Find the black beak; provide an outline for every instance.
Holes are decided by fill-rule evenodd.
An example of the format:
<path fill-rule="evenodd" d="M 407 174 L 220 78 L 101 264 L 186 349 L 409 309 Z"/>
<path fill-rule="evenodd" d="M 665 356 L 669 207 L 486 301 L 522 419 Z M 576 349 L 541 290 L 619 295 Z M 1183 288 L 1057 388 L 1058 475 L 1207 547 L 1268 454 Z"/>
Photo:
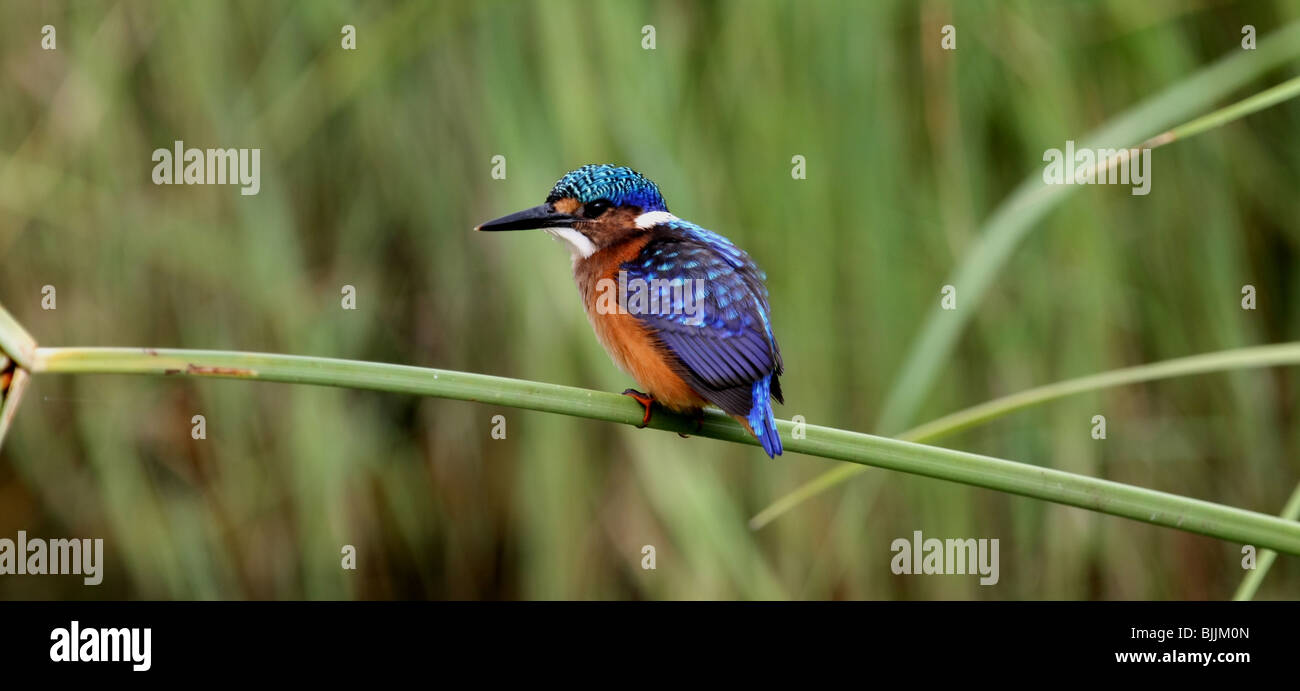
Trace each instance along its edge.
<path fill-rule="evenodd" d="M 552 205 L 548 203 L 521 211 L 478 225 L 475 229 L 479 231 L 500 231 L 534 229 L 557 227 L 570 227 L 580 218 L 567 214 L 557 212 Z"/>

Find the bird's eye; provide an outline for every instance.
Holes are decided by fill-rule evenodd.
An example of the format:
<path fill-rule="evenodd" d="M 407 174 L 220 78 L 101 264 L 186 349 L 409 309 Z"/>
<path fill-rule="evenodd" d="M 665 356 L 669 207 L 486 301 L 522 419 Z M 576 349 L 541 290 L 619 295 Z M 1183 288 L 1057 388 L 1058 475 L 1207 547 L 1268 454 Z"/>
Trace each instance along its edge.
<path fill-rule="evenodd" d="M 603 214 L 607 209 L 611 207 L 611 202 L 606 199 L 598 199 L 584 205 L 583 209 L 584 215 L 588 218 L 596 218 Z"/>

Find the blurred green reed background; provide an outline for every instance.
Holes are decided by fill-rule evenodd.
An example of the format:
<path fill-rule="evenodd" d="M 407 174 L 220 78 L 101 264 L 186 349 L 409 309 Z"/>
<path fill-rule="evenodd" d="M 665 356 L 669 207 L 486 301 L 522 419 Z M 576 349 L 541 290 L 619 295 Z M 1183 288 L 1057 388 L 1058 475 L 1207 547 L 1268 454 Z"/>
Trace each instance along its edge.
<path fill-rule="evenodd" d="M 120 345 L 273 351 L 433 366 L 618 391 L 632 384 L 601 352 L 578 302 L 565 249 L 541 233 L 473 234 L 473 224 L 541 201 L 559 175 L 589 161 L 628 164 L 659 183 L 674 213 L 731 236 L 766 269 L 787 370 L 779 416 L 867 432 L 929 312 L 993 208 L 1055 148 L 1239 47 L 1244 23 L 1261 36 L 1300 18 L 1300 2 L 617 2 L 188 2 L 7 2 L 0 15 L 0 301 L 45 345 Z M 771 462 L 754 448 L 491 406 L 307 386 L 53 374 L 35 380 L 0 457 L 0 537 L 104 537 L 105 581 L 92 589 L 75 577 L 0 576 L 0 598 L 1155 598 L 1227 598 L 1242 576 L 1240 546 L 1022 498 L 874 469 L 754 533 L 747 518 L 832 463 L 791 454 Z M 912 423 L 1035 385 L 1124 366 L 1239 346 L 1300 339 L 1300 102 L 1292 101 L 1155 153 L 1150 197 L 1121 186 L 1083 188 L 1047 217 L 1006 264 Z M 942 444 L 1276 514 L 1300 476 L 1297 372 L 1264 370 L 1174 380 L 1062 400 L 944 440 Z M 261 194 L 241 197 L 236 186 L 153 186 L 151 152 L 181 139 L 190 147 L 261 147 Z M 1001 582 L 982 588 L 974 576 L 894 576 L 889 542 L 917 530 L 929 537 L 999 537 Z M 1300 598 L 1300 564 L 1281 557 L 1259 597 Z M 1298 73 L 1295 61 L 1234 92 L 1227 104 Z M 358 571 L 339 568 L 343 544 L 358 547 Z M 357 51 L 340 50 L 341 25 L 357 26 Z M 342 285 L 357 286 L 359 310 L 340 309 Z M 1259 288 L 1257 311 L 1238 306 L 1245 283 Z M 957 26 L 957 51 L 940 50 L 942 25 Z M 1108 440 L 1090 438 L 1092 415 L 1108 416 Z M 57 51 L 40 50 L 43 24 L 57 26 Z M 57 311 L 40 309 L 42 285 L 57 287 Z M 206 415 L 208 439 L 190 439 L 193 414 Z M 807 157 L 807 180 L 791 179 L 791 156 Z M 657 547 L 657 570 L 642 570 L 642 545 Z M 507 157 L 507 180 L 489 175 L 496 154 Z M 507 440 L 490 438 L 496 414 L 507 418 Z M 641 48 L 645 24 L 656 27 L 656 50 Z"/>

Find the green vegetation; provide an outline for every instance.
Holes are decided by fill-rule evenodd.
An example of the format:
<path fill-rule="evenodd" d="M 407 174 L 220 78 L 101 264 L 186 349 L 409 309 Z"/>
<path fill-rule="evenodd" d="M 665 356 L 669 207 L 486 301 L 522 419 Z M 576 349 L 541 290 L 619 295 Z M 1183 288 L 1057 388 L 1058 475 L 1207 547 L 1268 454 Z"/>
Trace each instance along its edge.
<path fill-rule="evenodd" d="M 1291 79 L 1300 67 L 1300 2 L 1226 4 L 817 2 L 637 3 L 587 2 L 348 4 L 6 5 L 0 33 L 0 299 L 43 346 L 148 346 L 288 353 L 475 372 L 615 392 L 630 384 L 600 350 L 577 303 L 565 252 L 541 234 L 474 235 L 473 224 L 540 200 L 558 175 L 587 161 L 628 163 L 658 182 L 674 213 L 731 236 L 766 268 L 787 369 L 784 416 L 830 428 L 892 434 L 921 421 L 1056 381 L 1211 352 L 1300 340 L 1299 105 L 1292 100 L 1156 151 L 1151 196 L 1108 185 L 1035 196 L 1043 151 L 1072 139 L 1122 147 Z M 340 389 L 172 377 L 35 376 L 0 452 L 0 531 L 105 537 L 106 579 L 93 591 L 59 579 L 0 580 L 0 597 L 1228 598 L 1242 579 L 1240 545 L 982 489 L 875 470 L 753 532 L 748 517 L 826 470 L 825 462 L 792 453 L 772 463 L 752 447 L 648 432 L 494 405 Z M 1257 368 L 1079 392 L 944 438 L 952 448 L 1269 514 L 1280 512 L 1300 477 L 1299 375 L 1290 368 Z M 983 589 L 971 577 L 894 577 L 888 543 L 919 529 L 932 536 L 1001 538 L 1002 580 Z M 260 194 L 242 197 L 234 186 L 153 186 L 149 152 L 181 138 L 187 145 L 262 148 Z M 1278 557 L 1257 598 L 1299 598 L 1296 559 Z M 339 570 L 341 545 L 358 545 L 359 572 Z M 938 311 L 939 288 L 958 285 L 959 310 Z M 40 51 L 39 26 L 58 25 L 59 50 Z M 358 26 L 358 51 L 338 49 L 339 26 Z M 1240 25 L 1259 28 L 1259 50 L 1240 50 Z M 939 50 L 941 25 L 958 26 L 958 50 Z M 357 286 L 358 310 L 340 310 L 341 286 Z M 808 180 L 790 179 L 791 156 L 807 157 Z M 657 570 L 640 569 L 642 545 L 657 546 Z M 207 417 L 207 440 L 189 438 L 193 414 Z M 1257 287 L 1258 309 L 1240 309 L 1242 285 Z M 1107 440 L 1089 437 L 1094 414 L 1108 417 Z M 656 25 L 657 50 L 641 50 L 642 25 Z M 58 309 L 41 310 L 42 286 L 58 288 Z M 507 156 L 507 180 L 489 177 L 495 154 Z M 506 416 L 507 439 L 492 439 L 493 415 Z"/>

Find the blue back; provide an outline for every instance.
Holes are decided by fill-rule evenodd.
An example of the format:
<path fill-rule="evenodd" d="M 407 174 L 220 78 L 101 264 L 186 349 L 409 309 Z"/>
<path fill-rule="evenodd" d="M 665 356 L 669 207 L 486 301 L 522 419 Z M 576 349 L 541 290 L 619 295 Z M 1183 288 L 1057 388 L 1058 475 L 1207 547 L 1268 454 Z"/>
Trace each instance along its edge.
<path fill-rule="evenodd" d="M 655 312 L 634 315 L 651 329 L 680 364 L 685 381 L 705 399 L 729 413 L 746 418 L 767 453 L 773 457 L 783 451 L 769 398 L 782 399 L 778 377 L 783 369 L 780 350 L 772 331 L 766 277 L 749 256 L 725 237 L 678 218 L 652 228 L 653 237 L 634 259 L 622 265 L 629 278 L 670 281 L 661 285 Z M 693 315 L 687 310 L 681 285 L 693 286 L 694 307 L 701 315 Z"/>

